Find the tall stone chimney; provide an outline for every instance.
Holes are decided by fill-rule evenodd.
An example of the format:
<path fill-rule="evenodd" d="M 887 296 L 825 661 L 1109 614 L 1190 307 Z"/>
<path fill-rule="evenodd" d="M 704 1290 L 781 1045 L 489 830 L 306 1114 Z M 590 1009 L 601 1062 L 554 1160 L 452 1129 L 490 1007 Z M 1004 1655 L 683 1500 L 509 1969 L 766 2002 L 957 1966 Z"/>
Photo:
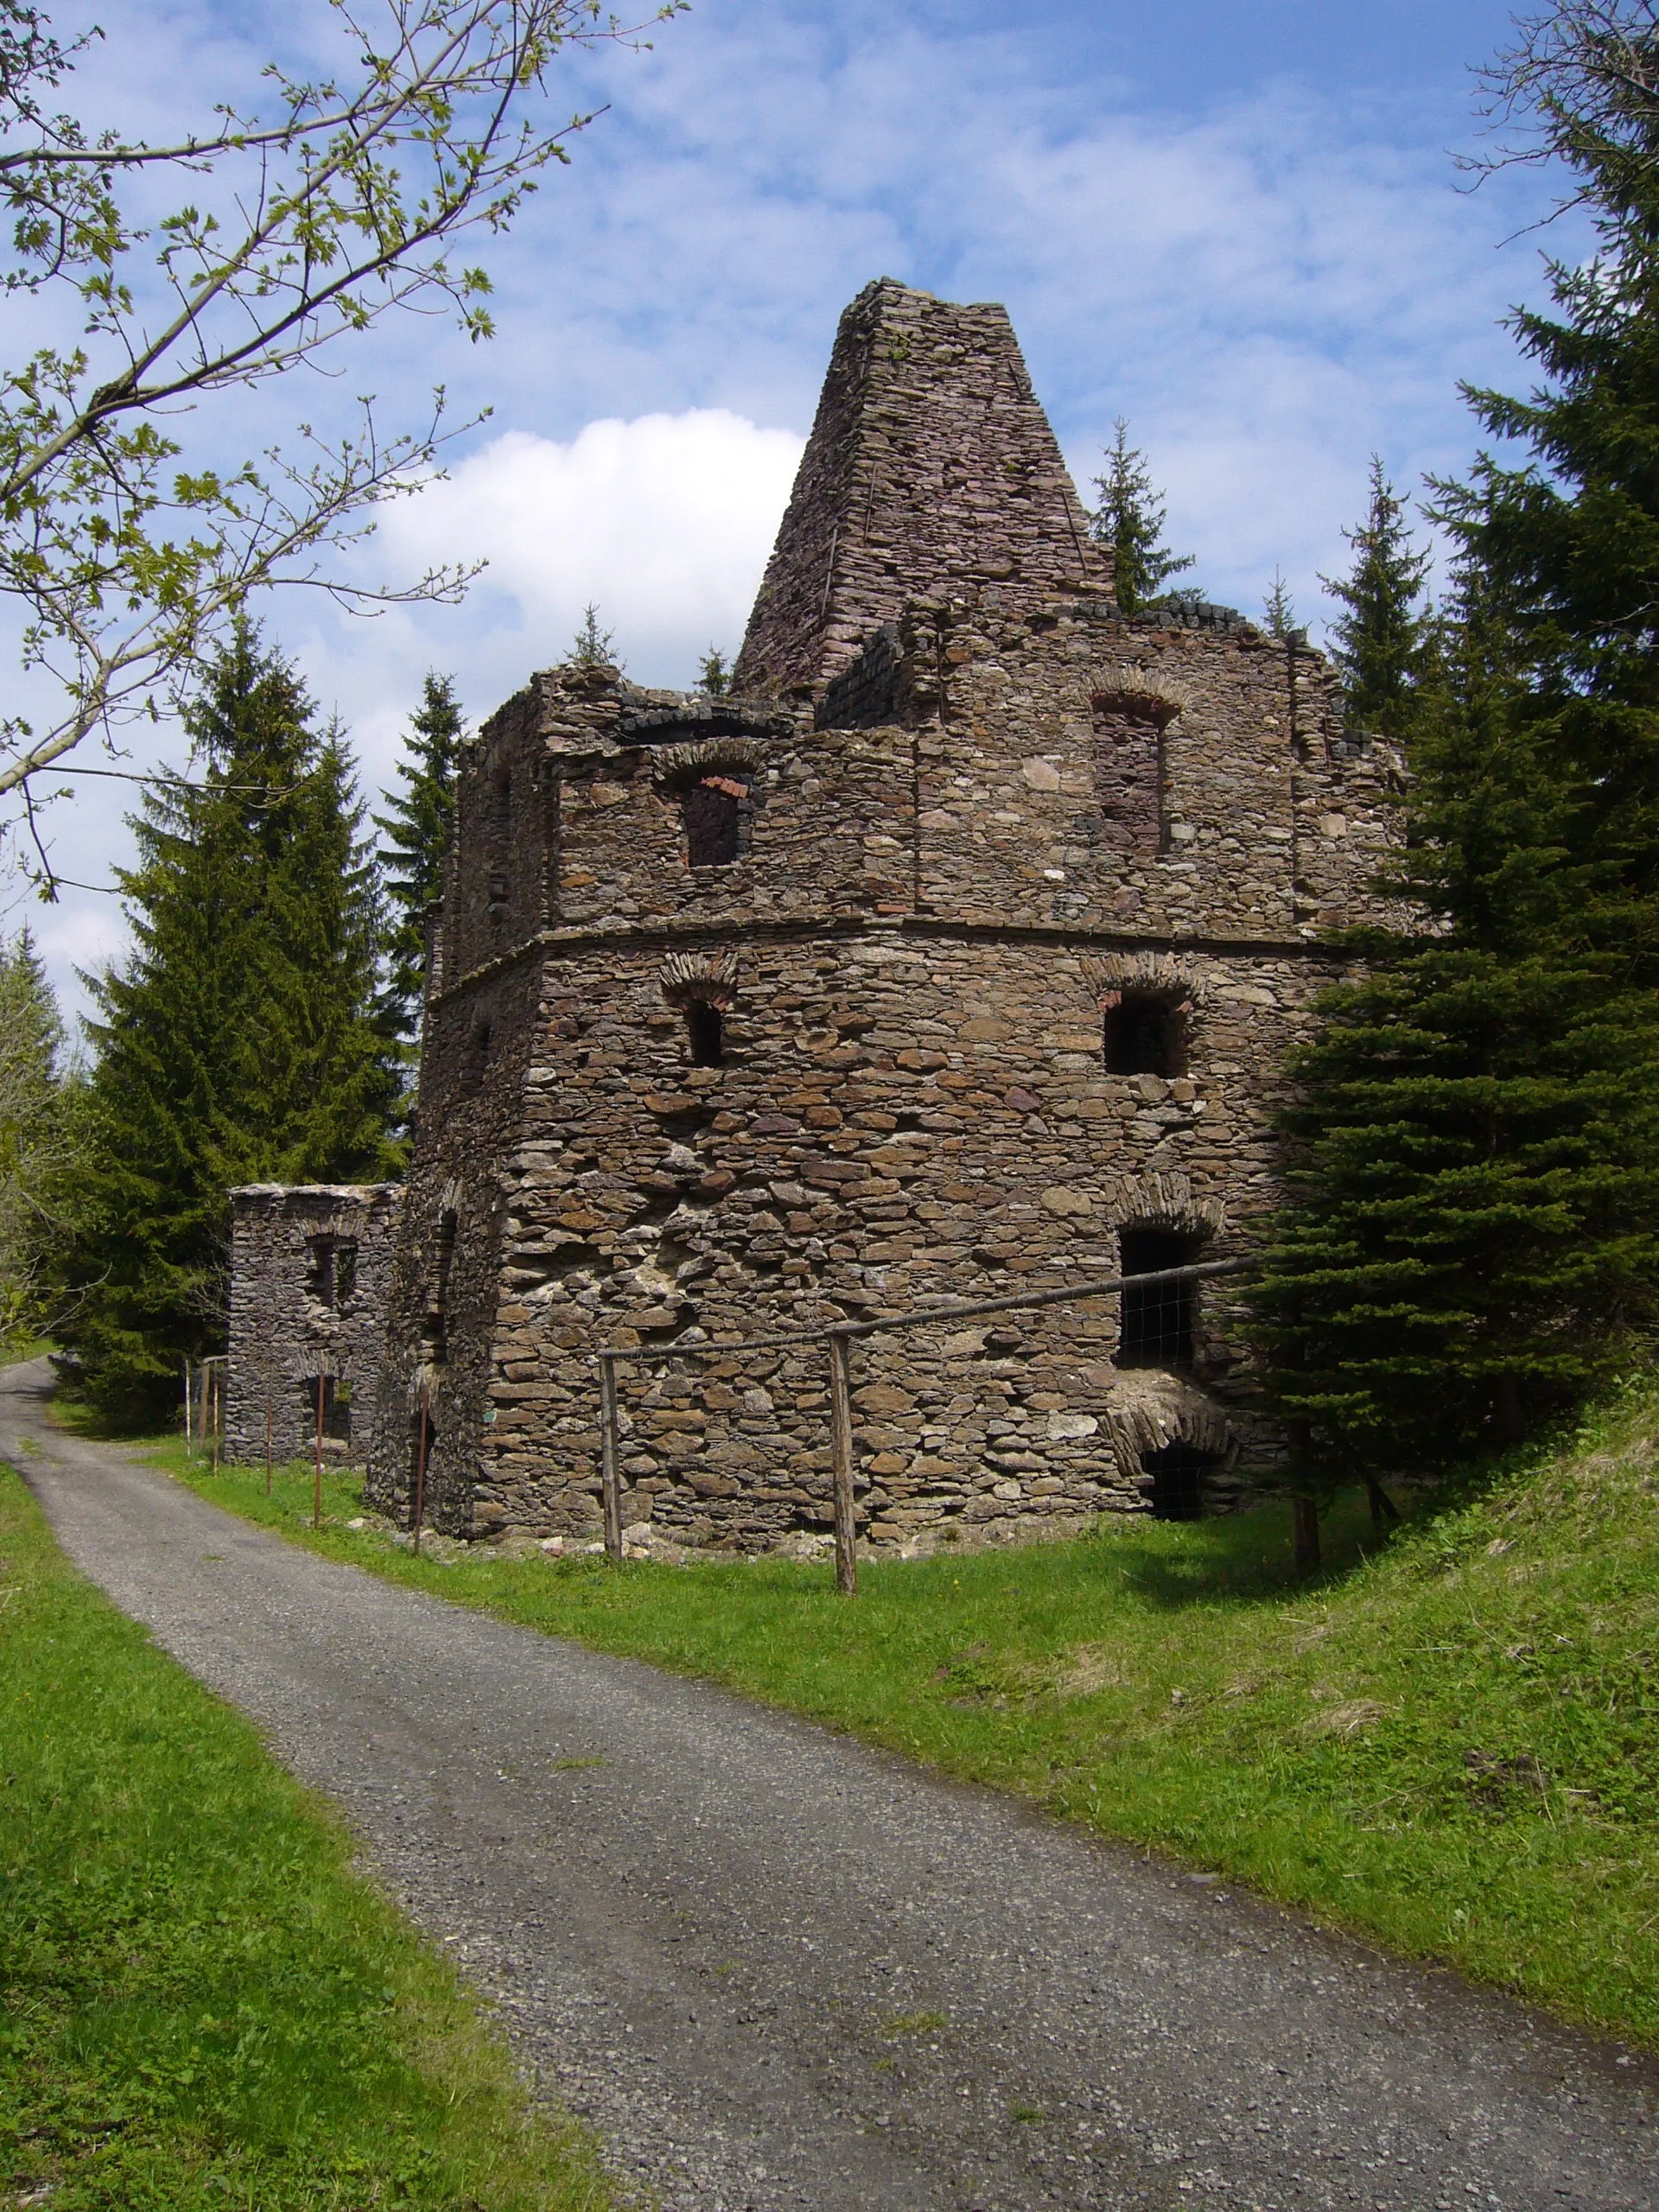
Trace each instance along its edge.
<path fill-rule="evenodd" d="M 1111 594 L 1110 555 L 1089 537 L 1085 514 L 1031 382 L 1006 310 L 999 304 L 954 305 L 885 278 L 868 285 L 843 313 L 812 430 L 735 667 L 735 689 L 744 693 L 803 691 L 817 696 L 878 626 L 897 620 L 909 600 L 941 594 L 1019 613 L 1058 594 Z"/>

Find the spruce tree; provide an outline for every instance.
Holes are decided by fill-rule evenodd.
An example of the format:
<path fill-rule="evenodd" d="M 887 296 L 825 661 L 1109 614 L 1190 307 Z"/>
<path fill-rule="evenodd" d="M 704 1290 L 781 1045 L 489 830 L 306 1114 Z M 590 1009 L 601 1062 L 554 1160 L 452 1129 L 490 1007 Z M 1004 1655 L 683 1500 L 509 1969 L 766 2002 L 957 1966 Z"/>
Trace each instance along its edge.
<path fill-rule="evenodd" d="M 1094 480 L 1101 503 L 1090 517 L 1090 535 L 1114 551 L 1116 601 L 1125 614 L 1134 614 L 1157 597 L 1169 578 L 1194 566 L 1194 556 L 1173 556 L 1162 543 L 1166 518 L 1162 495 L 1154 489 L 1145 452 L 1129 446 L 1127 420 L 1120 416 L 1116 422 L 1114 444 L 1104 452 L 1105 471 Z"/>
<path fill-rule="evenodd" d="M 1298 627 L 1295 607 L 1281 569 L 1276 563 L 1272 585 L 1263 601 L 1263 615 L 1268 634 L 1276 639 L 1287 640 Z"/>
<path fill-rule="evenodd" d="M 181 1358 L 223 1349 L 227 1191 L 239 1183 L 353 1179 L 385 1174 L 397 1165 L 387 1133 L 397 1091 L 393 1040 L 373 1006 L 383 931 L 381 905 L 346 745 L 337 731 L 315 729 L 315 710 L 291 667 L 245 629 L 212 666 L 188 719 L 198 779 L 172 779 L 149 791 L 133 825 L 140 860 L 120 878 L 134 947 L 124 963 L 88 981 L 99 1015 L 88 1027 L 97 1054 L 87 1098 L 86 1209 L 71 1254 L 64 1337 L 82 1362 L 85 1392 L 107 1417 L 154 1418 L 172 1407 Z"/>
<path fill-rule="evenodd" d="M 1300 1096 L 1284 1120 L 1294 1157 L 1289 1196 L 1266 1241 L 1263 1274 L 1251 1294 L 1276 1406 L 1304 1442 L 1297 1481 L 1319 1491 L 1340 1475 L 1421 1474 L 1516 1440 L 1580 1402 L 1618 1369 L 1652 1318 L 1659 1270 L 1659 1023 L 1637 961 L 1599 926 L 1606 872 L 1573 849 L 1584 797 L 1529 721 L 1506 632 L 1477 572 L 1465 571 L 1458 607 L 1441 616 L 1414 703 L 1408 842 L 1395 886 L 1419 921 L 1413 931 L 1350 937 L 1363 976 L 1326 995 L 1322 1032 L 1293 1064 Z"/>
<path fill-rule="evenodd" d="M 1412 696 L 1421 673 L 1426 631 L 1423 598 L 1430 557 L 1414 548 L 1406 520 L 1406 507 L 1387 480 L 1378 455 L 1370 461 L 1370 497 L 1366 521 L 1344 535 L 1354 551 L 1354 563 L 1347 578 L 1319 580 L 1344 609 L 1332 626 L 1332 657 L 1342 677 L 1349 718 L 1360 730 L 1396 739 L 1403 736 L 1412 720 Z"/>
<path fill-rule="evenodd" d="M 0 1337 L 10 1344 L 40 1330 L 48 1319 L 54 1261 L 63 1245 L 75 1196 L 76 1105 L 74 1072 L 63 1065 L 65 1035 L 56 1001 L 26 928 L 10 943 L 0 943 Z"/>
<path fill-rule="evenodd" d="M 1439 485 L 1440 517 L 1501 602 L 1528 689 L 1523 712 L 1540 744 L 1547 745 L 1582 795 L 1573 841 L 1603 869 L 1600 920 L 1617 943 L 1643 946 L 1652 981 L 1659 982 L 1659 627 L 1653 611 L 1659 567 L 1659 32 L 1645 8 L 1631 18 L 1632 48 L 1622 58 L 1596 23 L 1566 21 L 1524 92 L 1537 106 L 1548 148 L 1569 167 L 1596 223 L 1599 251 L 1581 261 L 1548 264 L 1554 312 L 1517 310 L 1510 324 L 1542 381 L 1523 400 L 1483 389 L 1467 394 L 1487 429 L 1531 451 L 1522 465 L 1483 453 L 1466 483 Z"/>
<path fill-rule="evenodd" d="M 466 727 L 450 677 L 427 674 L 422 705 L 410 719 L 410 734 L 396 772 L 405 788 L 386 797 L 387 812 L 372 817 L 385 836 L 383 862 L 385 890 L 392 912 L 382 1005 L 398 1034 L 411 1048 L 418 1043 L 423 1014 L 429 926 L 442 891 L 444 861 L 453 815 L 456 768 Z"/>
<path fill-rule="evenodd" d="M 614 632 L 601 627 L 597 603 L 589 602 L 584 607 L 582 621 L 571 643 L 569 653 L 570 664 L 579 669 L 588 670 L 609 667 L 620 669 L 623 664 L 614 651 Z"/>

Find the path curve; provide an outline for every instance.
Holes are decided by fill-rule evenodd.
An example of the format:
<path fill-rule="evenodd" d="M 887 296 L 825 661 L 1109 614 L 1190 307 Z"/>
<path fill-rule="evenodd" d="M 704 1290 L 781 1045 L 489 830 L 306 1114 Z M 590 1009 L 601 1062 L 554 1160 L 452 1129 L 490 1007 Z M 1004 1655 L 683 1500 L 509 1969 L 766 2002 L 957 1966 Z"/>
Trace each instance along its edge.
<path fill-rule="evenodd" d="M 648 2180 L 667 2212 L 1163 2212 L 1179 2205 L 1254 2212 L 1649 2212 L 1659 2197 L 1659 2069 L 1460 1983 L 1310 1929 L 1288 1914 L 715 1689 L 505 1624 L 316 1557 L 227 1515 L 121 1450 L 65 1436 L 45 1416 L 49 1370 L 42 1361 L 0 1371 L 0 1455 L 23 1471 L 72 1558 L 196 1676 L 256 1719 L 279 1758 L 343 1807 L 390 1889 L 499 2005 L 520 2056 L 556 2095 L 596 2122 L 617 2171 Z"/>

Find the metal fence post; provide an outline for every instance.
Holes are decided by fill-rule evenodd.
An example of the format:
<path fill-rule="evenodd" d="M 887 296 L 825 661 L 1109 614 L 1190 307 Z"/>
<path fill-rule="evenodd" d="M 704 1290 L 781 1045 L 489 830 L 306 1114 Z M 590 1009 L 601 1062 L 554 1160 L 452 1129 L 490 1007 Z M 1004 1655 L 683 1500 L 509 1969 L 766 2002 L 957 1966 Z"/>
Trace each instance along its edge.
<path fill-rule="evenodd" d="M 423 1379 L 418 1393 L 416 1457 L 412 1516 L 412 1555 L 419 1556 L 424 1508 L 425 1481 L 430 1423 L 430 1404 L 429 1382 Z"/>
<path fill-rule="evenodd" d="M 836 1576 L 839 1591 L 848 1596 L 857 1594 L 857 1567 L 855 1549 L 855 1460 L 850 1383 L 850 1344 L 847 1335 L 833 1331 L 829 1337 L 834 1473 L 834 1500 Z"/>
<path fill-rule="evenodd" d="M 620 1561 L 623 1556 L 622 1499 L 619 1454 L 620 1428 L 614 1359 L 603 1352 L 600 1356 L 601 1414 L 601 1470 L 605 1550 L 611 1559 Z"/>
<path fill-rule="evenodd" d="M 322 1471 L 325 1389 L 325 1374 L 320 1371 L 317 1380 L 314 1473 L 314 1508 L 312 1526 L 315 1530 L 320 1529 L 321 1524 Z"/>

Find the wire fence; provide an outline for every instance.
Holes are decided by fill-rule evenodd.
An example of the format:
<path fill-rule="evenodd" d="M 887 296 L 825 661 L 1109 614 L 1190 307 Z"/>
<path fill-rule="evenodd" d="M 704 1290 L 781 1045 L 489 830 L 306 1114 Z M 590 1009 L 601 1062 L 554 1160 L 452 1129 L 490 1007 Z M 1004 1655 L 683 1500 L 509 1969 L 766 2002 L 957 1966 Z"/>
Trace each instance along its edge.
<path fill-rule="evenodd" d="M 1259 1264 L 1248 1257 L 1112 1276 L 1041 1292 L 924 1306 L 889 1316 L 836 1323 L 744 1339 L 602 1348 L 598 1353 L 605 1549 L 612 1560 L 621 1560 L 624 1545 L 620 1414 L 616 1372 L 619 1363 L 658 1364 L 685 1357 L 724 1358 L 816 1343 L 824 1346 L 829 1370 L 833 1465 L 833 1496 L 836 1580 L 841 1592 L 854 1596 L 857 1588 L 855 1478 L 856 1462 L 851 1392 L 851 1346 L 854 1340 L 990 1314 L 1037 1309 L 1126 1294 L 1126 1313 L 1140 1314 L 1139 1335 L 1191 1338 L 1191 1286 L 1201 1281 L 1245 1274 Z"/>

